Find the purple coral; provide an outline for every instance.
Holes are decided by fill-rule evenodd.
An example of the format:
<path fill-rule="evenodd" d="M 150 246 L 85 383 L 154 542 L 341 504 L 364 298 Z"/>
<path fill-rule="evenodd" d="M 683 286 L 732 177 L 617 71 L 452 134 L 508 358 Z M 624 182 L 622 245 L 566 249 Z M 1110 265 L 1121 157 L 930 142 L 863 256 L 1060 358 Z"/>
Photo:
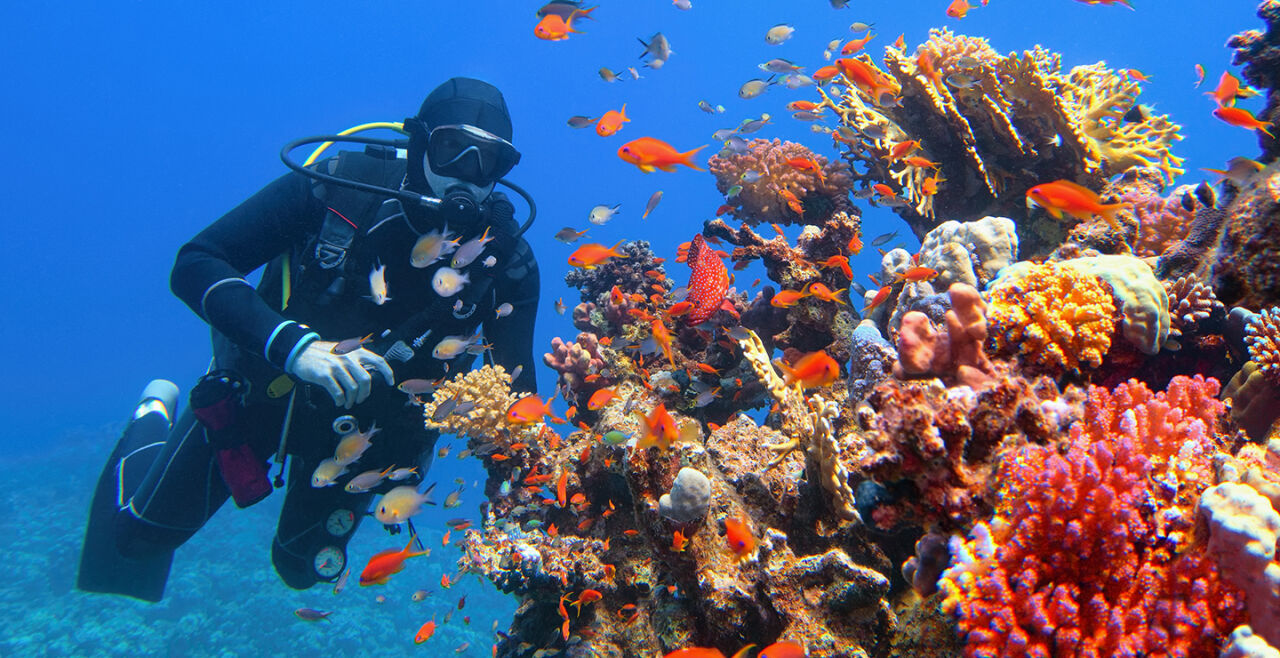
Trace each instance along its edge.
<path fill-rule="evenodd" d="M 848 198 L 852 183 L 848 165 L 840 160 L 829 161 L 801 144 L 778 140 L 753 139 L 745 152 L 713 156 L 708 163 L 709 170 L 716 176 L 718 190 L 724 195 L 738 185 L 742 190 L 728 202 L 735 206 L 734 217 L 749 223 L 771 222 L 781 224 L 821 224 L 837 212 L 849 212 L 853 210 Z M 787 163 L 795 159 L 811 160 L 821 167 L 821 175 L 799 169 Z M 795 194 L 804 210 L 798 214 L 790 207 L 784 191 Z"/>
<path fill-rule="evenodd" d="M 599 302 L 602 295 L 607 296 L 614 284 L 624 293 L 638 293 L 646 296 L 651 292 L 650 285 L 655 282 L 644 275 L 646 271 L 654 270 L 665 273 L 661 264 L 655 261 L 655 256 L 648 241 L 638 240 L 622 244 L 618 251 L 627 257 L 615 258 L 593 269 L 573 269 L 565 275 L 565 284 L 579 289 L 582 302 Z"/>
<path fill-rule="evenodd" d="M 575 342 L 567 344 L 558 337 L 552 339 L 552 351 L 544 355 L 544 363 L 559 373 L 562 383 L 569 389 L 580 391 L 585 384 L 585 378 L 592 374 L 604 374 L 605 361 L 600 351 L 599 337 L 592 333 L 584 332 L 579 334 Z"/>

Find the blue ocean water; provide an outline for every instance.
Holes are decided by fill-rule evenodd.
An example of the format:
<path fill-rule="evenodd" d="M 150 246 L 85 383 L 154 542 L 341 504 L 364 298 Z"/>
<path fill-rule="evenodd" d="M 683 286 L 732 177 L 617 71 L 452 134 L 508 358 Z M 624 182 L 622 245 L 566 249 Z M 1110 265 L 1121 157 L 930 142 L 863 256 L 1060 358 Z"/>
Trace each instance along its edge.
<path fill-rule="evenodd" d="M 288 139 L 412 115 L 429 89 L 455 74 L 485 78 L 505 91 L 523 161 L 510 176 L 537 197 L 539 218 L 529 236 L 543 268 L 543 302 L 534 346 L 541 353 L 553 337 L 576 333 L 551 304 L 577 294 L 561 282 L 571 248 L 550 237 L 563 226 L 583 228 L 592 205 L 622 203 L 622 215 L 588 233 L 594 243 L 643 238 L 669 260 L 723 201 L 709 173 L 643 174 L 614 155 L 622 142 L 648 134 L 685 150 L 709 143 L 711 133 L 767 111 L 777 118 L 758 135 L 800 141 L 830 155 L 829 140 L 786 118 L 785 103 L 814 96 L 812 90 L 772 88 L 758 99 L 741 100 L 736 91 L 768 58 L 785 57 L 814 70 L 828 41 L 846 37 L 854 20 L 875 24 L 874 53 L 901 33 L 917 44 L 932 26 L 988 38 L 1000 53 L 1041 45 L 1061 53 L 1066 67 L 1102 60 L 1149 75 L 1142 100 L 1182 124 L 1184 139 L 1174 150 L 1189 160 L 1184 182 L 1198 182 L 1199 170 L 1257 150 L 1252 133 L 1217 122 L 1205 92 L 1229 63 L 1226 37 L 1257 25 L 1253 2 L 1136 1 L 1137 11 L 1062 0 L 995 0 L 959 21 L 945 17 L 945 0 L 855 1 L 838 11 L 825 0 L 746 2 L 698 0 L 685 12 L 665 0 L 603 2 L 581 34 L 554 44 L 533 38 L 537 2 L 424 2 L 231 2 L 192 7 L 158 2 L 5 3 L 0 9 L 8 150 L 2 169 L 6 226 L 1 344 L 9 358 L 0 386 L 0 471 L 9 513 L 0 518 L 0 551 L 10 575 L 0 594 L 7 630 L 0 637 L 2 655 L 360 655 L 412 649 L 412 634 L 432 613 L 443 615 L 465 591 L 470 601 L 433 639 L 438 652 L 471 642 L 464 655 L 488 655 L 491 621 L 505 625 L 515 604 L 473 578 L 443 594 L 435 581 L 457 555 L 451 546 L 410 567 L 377 604 L 372 591 L 290 591 L 271 571 L 268 549 L 280 496 L 244 512 L 229 507 L 179 552 L 166 602 L 155 605 L 73 591 L 79 539 L 94 481 L 143 384 L 159 376 L 188 387 L 208 364 L 208 329 L 167 288 L 176 249 L 196 232 L 284 171 L 276 154 Z M 675 52 L 665 67 L 606 84 L 595 71 L 641 66 L 639 42 L 661 30 Z M 571 115 L 598 116 L 625 103 L 632 122 L 608 140 L 564 124 Z M 470 489 L 463 508 L 429 513 L 421 525 L 438 548 L 445 516 L 475 515 L 480 494 Z M 401 542 L 368 524 L 352 544 L 354 559 Z M 889 211 L 863 208 L 864 236 L 909 229 Z M 450 457 L 434 478 L 479 480 L 479 465 Z M 337 610 L 332 621 L 308 626 L 291 615 L 300 605 Z M 779 46 L 766 45 L 763 33 L 779 22 L 795 26 L 794 37 Z M 852 262 L 856 277 L 877 269 L 878 255 L 870 248 Z M 658 189 L 664 200 L 646 221 L 639 220 L 645 201 Z M 410 604 L 407 596 L 418 587 L 438 590 L 427 602 Z M 728 110 L 712 117 L 696 108 L 702 98 Z M 1209 72 L 1205 89 L 1193 89 L 1197 62 Z M 550 391 L 555 373 L 540 369 L 540 389 Z"/>

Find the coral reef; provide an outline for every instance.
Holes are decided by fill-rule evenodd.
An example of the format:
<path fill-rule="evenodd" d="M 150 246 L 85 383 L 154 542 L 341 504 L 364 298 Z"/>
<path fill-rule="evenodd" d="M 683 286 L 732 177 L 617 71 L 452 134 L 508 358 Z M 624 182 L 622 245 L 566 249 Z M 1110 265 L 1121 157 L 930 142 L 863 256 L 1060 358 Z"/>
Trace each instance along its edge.
<path fill-rule="evenodd" d="M 1257 365 L 1259 372 L 1274 384 L 1280 387 L 1280 307 L 1272 307 L 1257 314 L 1248 325 L 1246 340 L 1250 360 Z"/>
<path fill-rule="evenodd" d="M 1273 229 L 1280 220 L 1280 164 L 1273 163 L 1238 186 L 1235 198 L 1223 210 L 1226 216 L 1220 219 L 1220 230 L 1214 235 L 1212 249 L 1201 258 L 1195 271 L 1203 280 L 1211 283 L 1218 297 L 1226 304 L 1257 310 L 1280 303 L 1280 260 L 1274 257 L 1280 247 L 1278 233 Z"/>
<path fill-rule="evenodd" d="M 1136 106 L 1141 87 L 1100 63 L 1063 72 L 1059 56 L 1039 48 L 1017 55 L 1001 56 L 984 40 L 935 29 L 913 55 L 899 48 L 887 48 L 882 70 L 865 53 L 852 61 L 841 60 L 846 77 L 859 70 L 887 78 L 901 93 L 892 104 L 851 82 L 837 99 L 823 92 L 823 105 L 835 111 L 848 131 L 834 131 L 832 137 L 848 146 L 844 156 L 862 170 L 854 176 L 868 190 L 873 182 L 889 186 L 896 194 L 875 197 L 894 207 L 920 237 L 936 225 L 937 216 L 963 221 L 997 213 L 1019 220 L 1019 234 L 1028 253 L 1044 253 L 1050 246 L 1031 224 L 1024 226 L 1023 192 L 1036 184 L 1066 178 L 1096 189 L 1105 178 L 1135 166 L 1156 166 L 1170 179 L 1182 171 L 1169 146 L 1180 137 L 1178 126 L 1162 115 L 1148 115 L 1135 122 L 1121 119 Z M 914 150 L 924 161 L 911 161 L 893 152 Z"/>
<path fill-rule="evenodd" d="M 966 655 L 1137 655 L 1157 653 L 1192 656 L 1213 656 L 1228 633 L 1243 620 L 1243 602 L 1238 589 L 1220 577 L 1215 564 L 1200 552 L 1187 551 L 1199 496 L 1213 481 L 1212 456 L 1219 447 L 1213 430 L 1224 407 L 1213 398 L 1218 388 L 1213 380 L 1178 378 L 1166 393 L 1155 394 L 1133 381 L 1112 392 L 1093 387 L 1083 419 L 1071 427 L 1071 439 L 1064 447 L 1028 445 L 1010 453 L 1001 466 L 1001 502 L 993 519 L 976 524 L 967 539 L 952 539 L 953 563 L 940 581 L 947 594 L 944 609 L 956 614 L 967 641 Z"/>
<path fill-rule="evenodd" d="M 1224 306 L 1215 296 L 1212 289 L 1193 275 L 1186 275 L 1173 280 L 1163 281 L 1168 297 L 1168 305 L 1170 317 L 1170 337 L 1182 336 L 1184 332 L 1191 333 L 1197 324 L 1209 319 L 1213 315 L 1224 312 Z"/>
<path fill-rule="evenodd" d="M 1110 347 L 1115 327 L 1112 317 L 1116 311 L 1110 288 L 1098 277 L 1055 263 L 1037 265 L 1025 262 L 1006 269 L 990 287 L 988 317 L 998 352 L 1019 354 L 1032 367 L 1052 373 L 1099 366 Z"/>
<path fill-rule="evenodd" d="M 717 189 L 727 196 L 734 217 L 749 224 L 765 223 L 818 225 L 828 220 L 834 213 L 854 211 L 847 197 L 852 184 L 848 164 L 838 160 L 831 160 L 815 153 L 803 144 L 775 139 L 751 139 L 742 152 L 724 152 L 709 159 L 708 168 L 715 175 Z M 803 164 L 796 166 L 798 161 L 818 170 L 805 169 Z M 736 194 L 729 194 L 730 188 L 741 188 Z"/>
<path fill-rule="evenodd" d="M 1247 83 L 1255 88 L 1267 90 L 1267 105 L 1258 117 L 1280 124 L 1280 77 L 1276 73 L 1280 68 L 1280 26 L 1280 0 L 1264 0 L 1258 5 L 1257 14 L 1265 23 L 1266 30 L 1248 30 L 1233 36 L 1227 41 L 1227 47 L 1235 49 L 1232 62 L 1235 66 L 1242 66 L 1242 76 Z M 1263 161 L 1275 161 L 1280 154 L 1280 142 L 1259 132 L 1258 137 L 1263 150 Z"/>

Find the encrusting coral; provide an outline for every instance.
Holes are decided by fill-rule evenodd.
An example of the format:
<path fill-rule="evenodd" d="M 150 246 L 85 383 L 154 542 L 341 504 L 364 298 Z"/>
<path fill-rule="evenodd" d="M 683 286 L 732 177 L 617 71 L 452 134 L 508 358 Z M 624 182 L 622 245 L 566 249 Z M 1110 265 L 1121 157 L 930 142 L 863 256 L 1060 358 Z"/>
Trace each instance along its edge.
<path fill-rule="evenodd" d="M 1021 354 L 1028 364 L 1049 372 L 1059 373 L 1068 370 L 1099 366 L 1110 347 L 1115 328 L 1112 317 L 1116 311 L 1110 288 L 1099 278 L 1054 263 L 1027 266 L 1023 274 L 1003 276 L 992 284 L 987 314 L 998 351 Z"/>

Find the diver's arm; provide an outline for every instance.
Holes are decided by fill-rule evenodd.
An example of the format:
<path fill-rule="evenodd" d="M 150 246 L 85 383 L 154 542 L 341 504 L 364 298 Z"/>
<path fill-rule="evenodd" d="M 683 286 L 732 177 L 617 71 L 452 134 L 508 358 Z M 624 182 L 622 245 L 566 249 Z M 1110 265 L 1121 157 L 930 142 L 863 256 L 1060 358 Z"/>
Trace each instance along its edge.
<path fill-rule="evenodd" d="M 203 319 L 242 348 L 260 354 L 282 369 L 317 335 L 304 326 L 285 318 L 262 299 L 244 277 L 276 256 L 291 249 L 293 244 L 318 227 L 323 218 L 323 207 L 312 194 L 309 180 L 300 174 L 290 173 L 277 179 L 200 232 L 179 250 L 171 275 L 171 290 Z"/>
<path fill-rule="evenodd" d="M 487 320 L 483 326 L 485 338 L 493 345 L 493 360 L 510 372 L 517 366 L 523 366 L 522 372 L 513 385 L 513 389 L 536 393 L 536 379 L 533 354 L 533 337 L 540 292 L 540 279 L 537 263 L 526 240 L 520 239 L 507 267 L 498 277 L 495 287 L 496 304 L 509 303 L 514 307 L 512 313 L 504 317 Z"/>

